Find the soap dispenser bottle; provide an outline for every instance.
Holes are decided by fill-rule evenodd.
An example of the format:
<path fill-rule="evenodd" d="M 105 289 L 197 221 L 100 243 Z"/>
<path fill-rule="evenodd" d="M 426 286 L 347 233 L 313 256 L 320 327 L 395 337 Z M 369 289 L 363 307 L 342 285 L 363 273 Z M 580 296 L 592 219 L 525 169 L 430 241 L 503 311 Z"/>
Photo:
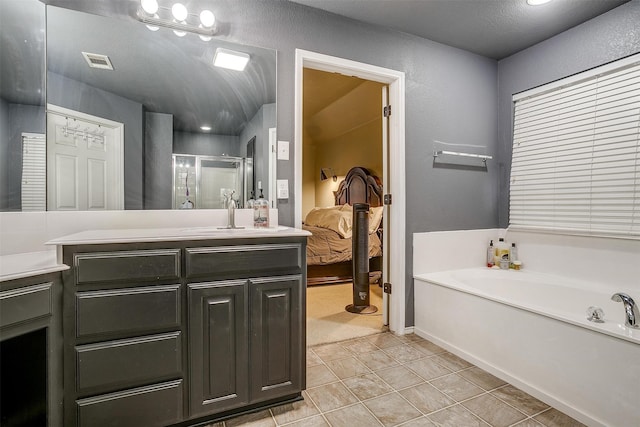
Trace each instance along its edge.
<path fill-rule="evenodd" d="M 260 189 L 260 194 L 259 198 L 255 201 L 254 206 L 254 227 L 259 228 L 264 228 L 269 227 L 269 204 L 268 200 L 264 198 L 263 191 L 264 190 Z"/>
<path fill-rule="evenodd" d="M 495 264 L 495 249 L 493 245 L 493 240 L 491 240 L 488 248 L 487 249 L 487 258 L 486 256 L 487 267 L 492 268 Z"/>

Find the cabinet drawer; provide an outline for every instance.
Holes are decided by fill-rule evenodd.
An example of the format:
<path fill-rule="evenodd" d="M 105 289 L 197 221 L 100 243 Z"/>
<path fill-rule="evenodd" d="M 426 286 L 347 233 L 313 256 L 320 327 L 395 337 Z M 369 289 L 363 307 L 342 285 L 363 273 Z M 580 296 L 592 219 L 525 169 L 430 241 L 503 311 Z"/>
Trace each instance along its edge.
<path fill-rule="evenodd" d="M 105 392 L 132 387 L 181 376 L 181 332 L 172 333 L 80 346 L 76 348 L 77 384 L 77 391 L 81 394 Z"/>
<path fill-rule="evenodd" d="M 0 292 L 0 326 L 4 327 L 28 320 L 51 314 L 51 290 L 52 282 L 44 283 Z"/>
<path fill-rule="evenodd" d="M 103 334 L 115 334 L 129 336 L 141 332 L 180 327 L 180 300 L 179 285 L 157 286 L 100 291 L 77 292 L 76 297 L 76 313 L 77 325 L 76 334 L 77 338 Z"/>
<path fill-rule="evenodd" d="M 302 246 L 298 244 L 275 244 L 271 245 L 255 245 L 190 248 L 186 249 L 186 273 L 188 278 L 214 275 L 221 278 L 234 277 L 242 277 L 265 276 L 281 273 L 300 273 L 303 268 Z"/>
<path fill-rule="evenodd" d="M 181 421 L 183 414 L 182 408 L 183 390 L 182 379 L 150 386 L 127 390 L 122 392 L 107 394 L 76 401 L 78 426 L 122 427 L 144 427 L 164 426 Z"/>
<path fill-rule="evenodd" d="M 180 249 L 162 249 L 160 250 L 122 251 L 98 253 L 82 253 L 74 255 L 74 265 L 76 269 L 76 281 L 77 285 L 96 283 L 103 283 L 125 281 L 130 282 L 160 280 L 177 280 L 180 274 Z"/>

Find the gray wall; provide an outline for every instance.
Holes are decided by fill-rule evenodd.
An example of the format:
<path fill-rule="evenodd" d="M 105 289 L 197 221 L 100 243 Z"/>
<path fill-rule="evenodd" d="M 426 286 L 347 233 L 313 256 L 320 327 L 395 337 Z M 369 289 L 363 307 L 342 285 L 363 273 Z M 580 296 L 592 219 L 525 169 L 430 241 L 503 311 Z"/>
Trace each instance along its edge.
<path fill-rule="evenodd" d="M 488 146 L 488 153 L 495 152 L 497 144 L 497 61 L 406 34 L 362 23 L 286 1 L 229 0 L 216 2 L 216 18 L 229 25 L 224 28 L 226 39 L 278 50 L 277 103 L 278 140 L 291 141 L 290 161 L 278 161 L 278 178 L 290 180 L 290 198 L 288 203 L 278 203 L 280 224 L 292 225 L 294 221 L 294 160 L 295 156 L 294 129 L 294 101 L 295 49 L 299 48 L 406 72 L 406 164 L 405 171 L 407 186 L 406 241 L 406 323 L 413 326 L 412 232 L 497 227 L 498 169 L 490 162 L 488 171 L 433 167 L 433 140 Z"/>
<path fill-rule="evenodd" d="M 180 154 L 205 155 L 218 156 L 242 156 L 242 148 L 238 141 L 238 137 L 234 136 L 194 133 L 188 132 L 179 132 L 177 131 L 173 133 L 173 153 Z"/>
<path fill-rule="evenodd" d="M 22 153 L 22 133 L 45 133 L 45 112 L 44 107 L 40 106 L 17 104 L 8 104 L 3 99 L 0 106 L 0 211 L 21 211 Z"/>
<path fill-rule="evenodd" d="M 173 114 L 146 112 L 145 117 L 145 160 L 144 183 L 145 187 L 144 196 L 144 209 L 172 209 L 172 157 L 173 135 Z"/>
<path fill-rule="evenodd" d="M 640 52 L 640 0 L 631 1 L 611 11 L 499 62 L 498 67 L 499 99 L 498 121 L 499 161 L 501 171 L 499 209 L 499 227 L 508 226 L 509 176 L 511 163 L 513 110 L 512 95 L 519 92 L 590 69 L 627 56 Z"/>
<path fill-rule="evenodd" d="M 59 106 L 122 123 L 124 123 L 124 134 L 125 142 L 124 147 L 125 209 L 143 209 L 143 196 L 144 192 L 143 181 L 144 174 L 143 117 L 143 105 L 133 101 L 48 71 L 47 76 L 47 102 Z"/>
<path fill-rule="evenodd" d="M 260 193 L 257 189 L 257 182 L 262 181 L 263 194 L 268 200 L 272 200 L 272 195 L 268 192 L 269 156 L 268 148 L 269 146 L 269 128 L 276 127 L 276 104 L 264 104 L 247 124 L 240 134 L 239 143 L 241 147 L 242 156 L 246 156 L 246 145 L 255 135 L 255 160 L 254 164 L 255 186 L 255 196 L 258 197 Z"/>

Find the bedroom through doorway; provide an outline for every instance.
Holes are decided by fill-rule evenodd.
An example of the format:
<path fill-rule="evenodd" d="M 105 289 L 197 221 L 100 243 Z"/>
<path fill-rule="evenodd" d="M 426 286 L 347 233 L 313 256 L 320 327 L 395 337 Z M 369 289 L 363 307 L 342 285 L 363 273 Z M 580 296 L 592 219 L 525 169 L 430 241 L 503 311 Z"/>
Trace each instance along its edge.
<path fill-rule="evenodd" d="M 303 68 L 302 117 L 302 213 L 303 227 L 314 234 L 309 238 L 307 257 L 308 284 L 307 289 L 307 345 L 314 345 L 370 335 L 386 330 L 384 314 L 386 310 L 382 287 L 383 260 L 382 255 L 384 236 L 382 216 L 386 126 L 382 108 L 386 84 L 350 76 L 308 68 Z M 368 238 L 369 272 L 369 305 L 377 307 L 377 312 L 370 314 L 356 314 L 347 312 L 344 307 L 353 303 L 352 258 L 352 231 L 350 227 L 353 203 L 366 203 L 370 205 Z"/>

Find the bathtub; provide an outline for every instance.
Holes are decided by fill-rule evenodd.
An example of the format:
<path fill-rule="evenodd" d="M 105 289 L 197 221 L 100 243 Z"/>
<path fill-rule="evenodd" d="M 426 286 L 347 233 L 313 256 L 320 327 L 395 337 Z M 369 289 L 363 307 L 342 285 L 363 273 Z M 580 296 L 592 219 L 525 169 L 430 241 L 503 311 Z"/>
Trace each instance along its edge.
<path fill-rule="evenodd" d="M 610 300 L 611 288 L 603 289 L 592 283 L 580 282 L 562 277 L 527 271 L 493 270 L 485 267 L 414 275 L 415 333 L 428 339 L 590 426 L 640 426 L 640 329 L 625 327 L 623 305 Z M 600 306 L 605 313 L 605 323 L 592 323 L 585 318 L 588 306 Z M 629 294 L 640 303 L 640 294 L 627 289 L 618 289 Z"/>

